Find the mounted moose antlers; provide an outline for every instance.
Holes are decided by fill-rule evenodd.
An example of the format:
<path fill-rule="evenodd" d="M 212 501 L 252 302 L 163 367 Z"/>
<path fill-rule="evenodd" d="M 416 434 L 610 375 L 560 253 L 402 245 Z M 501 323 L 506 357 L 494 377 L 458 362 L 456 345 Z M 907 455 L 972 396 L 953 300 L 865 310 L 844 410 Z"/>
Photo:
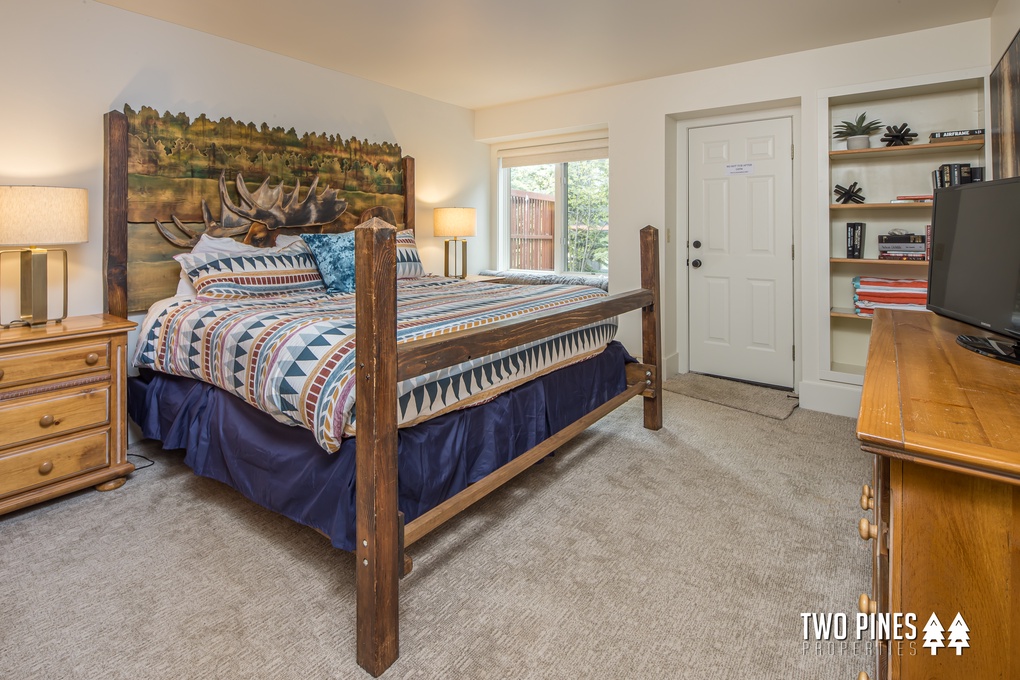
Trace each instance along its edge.
<path fill-rule="evenodd" d="M 221 202 L 221 222 L 217 223 L 213 218 L 206 201 L 202 200 L 202 214 L 208 236 L 225 237 L 247 234 L 244 242 L 270 246 L 275 240 L 275 230 L 283 228 L 321 226 L 335 222 L 347 208 L 347 202 L 339 197 L 337 190 L 327 187 L 317 196 L 318 175 L 312 182 L 304 200 L 299 200 L 300 181 L 296 181 L 294 191 L 286 192 L 282 183 L 273 187 L 269 186 L 268 176 L 254 193 L 248 190 L 240 173 L 236 176 L 236 185 L 240 204 L 235 204 L 227 192 L 224 170 L 219 179 L 219 191 Z M 155 221 L 158 230 L 168 241 L 182 248 L 190 248 L 198 242 L 200 235 L 185 225 L 175 216 L 171 217 L 176 227 L 190 238 L 185 239 L 175 234 L 159 221 Z"/>

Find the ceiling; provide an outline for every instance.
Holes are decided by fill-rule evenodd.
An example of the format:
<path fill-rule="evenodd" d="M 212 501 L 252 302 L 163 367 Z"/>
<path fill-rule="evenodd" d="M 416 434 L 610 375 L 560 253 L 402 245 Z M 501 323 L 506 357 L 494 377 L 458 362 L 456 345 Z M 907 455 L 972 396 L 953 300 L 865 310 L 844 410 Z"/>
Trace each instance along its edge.
<path fill-rule="evenodd" d="M 442 101 L 472 109 L 702 69 L 761 58 L 990 17 L 997 0 L 719 0 L 699 2 L 684 0 L 363 0 L 355 3 L 332 0 L 101 0 L 107 4 Z"/>

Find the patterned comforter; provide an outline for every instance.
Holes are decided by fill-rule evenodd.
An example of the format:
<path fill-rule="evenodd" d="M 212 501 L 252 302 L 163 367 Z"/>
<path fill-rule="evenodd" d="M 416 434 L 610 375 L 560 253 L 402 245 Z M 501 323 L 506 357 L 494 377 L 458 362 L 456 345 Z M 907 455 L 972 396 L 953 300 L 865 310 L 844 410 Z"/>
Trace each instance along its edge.
<path fill-rule="evenodd" d="M 300 293 L 260 299 L 218 300 L 184 297 L 169 298 L 153 305 L 142 325 L 133 361 L 137 366 L 205 381 L 227 390 L 284 423 L 304 426 L 313 432 L 324 450 L 337 451 L 342 436 L 355 434 L 355 296 Z M 451 410 L 486 401 L 524 381 L 601 352 L 616 333 L 616 319 L 608 320 L 411 379 L 398 384 L 398 422 L 402 428 Z M 604 291 L 586 286 L 508 286 L 429 276 L 398 280 L 398 343 L 499 321 L 503 319 L 605 296 Z"/>

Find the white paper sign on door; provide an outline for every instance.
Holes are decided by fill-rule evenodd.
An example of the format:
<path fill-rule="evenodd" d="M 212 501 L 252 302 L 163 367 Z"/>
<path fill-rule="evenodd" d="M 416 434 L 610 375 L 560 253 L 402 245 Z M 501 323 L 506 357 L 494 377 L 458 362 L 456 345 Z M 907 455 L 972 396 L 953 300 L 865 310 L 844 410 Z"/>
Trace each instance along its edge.
<path fill-rule="evenodd" d="M 737 163 L 735 164 L 727 164 L 725 167 L 725 173 L 727 176 L 746 175 L 754 175 L 754 163 Z"/>

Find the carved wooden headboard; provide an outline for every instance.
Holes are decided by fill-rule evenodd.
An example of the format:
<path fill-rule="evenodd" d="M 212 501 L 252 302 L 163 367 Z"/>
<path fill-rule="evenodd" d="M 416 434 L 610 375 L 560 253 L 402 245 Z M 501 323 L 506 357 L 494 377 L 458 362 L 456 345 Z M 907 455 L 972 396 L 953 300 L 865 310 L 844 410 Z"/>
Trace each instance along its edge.
<path fill-rule="evenodd" d="M 255 246 L 272 246 L 278 233 L 343 232 L 374 216 L 394 222 L 398 228 L 414 229 L 414 158 L 402 156 L 399 145 L 314 133 L 298 136 L 296 131 L 238 122 L 228 118 L 214 122 L 201 115 L 193 121 L 183 114 L 172 115 L 144 107 L 137 113 L 126 106 L 124 112 L 110 111 L 105 116 L 104 274 L 106 281 L 104 308 L 116 316 L 145 311 L 153 302 L 174 294 L 181 271 L 173 256 L 192 246 L 201 233 L 239 238 Z"/>

